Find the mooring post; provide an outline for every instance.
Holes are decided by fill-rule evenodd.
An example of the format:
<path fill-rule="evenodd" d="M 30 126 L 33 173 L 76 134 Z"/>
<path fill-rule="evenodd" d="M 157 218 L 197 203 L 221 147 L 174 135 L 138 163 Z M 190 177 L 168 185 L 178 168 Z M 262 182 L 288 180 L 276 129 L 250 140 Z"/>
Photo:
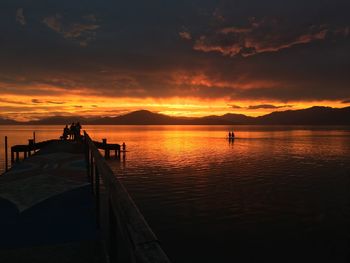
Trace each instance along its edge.
<path fill-rule="evenodd" d="M 124 141 L 122 145 L 123 159 L 125 159 L 126 149 L 126 145 Z"/>
<path fill-rule="evenodd" d="M 8 169 L 8 140 L 6 135 L 5 137 L 5 170 L 7 173 Z"/>

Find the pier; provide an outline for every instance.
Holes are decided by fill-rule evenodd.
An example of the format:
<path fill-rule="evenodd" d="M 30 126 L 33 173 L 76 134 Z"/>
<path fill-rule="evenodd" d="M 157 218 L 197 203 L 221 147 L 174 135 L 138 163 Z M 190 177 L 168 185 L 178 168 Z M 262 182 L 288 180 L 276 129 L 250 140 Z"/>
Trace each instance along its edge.
<path fill-rule="evenodd" d="M 114 151 L 117 158 L 121 155 L 120 145 L 116 144 L 109 145 L 106 141 L 99 144 L 92 140 L 85 131 L 82 139 L 77 141 L 57 140 L 51 140 L 39 143 L 31 142 L 24 146 L 11 147 L 11 158 L 13 165 L 0 178 L 0 262 L 34 262 L 39 263 L 46 262 L 109 262 L 113 263 L 126 262 L 162 262 L 166 263 L 170 261 L 162 249 L 160 243 L 124 187 L 110 168 L 105 159 L 110 157 L 110 152 Z M 101 155 L 101 151 L 105 151 L 105 158 Z M 22 161 L 19 154 L 23 154 Z"/>

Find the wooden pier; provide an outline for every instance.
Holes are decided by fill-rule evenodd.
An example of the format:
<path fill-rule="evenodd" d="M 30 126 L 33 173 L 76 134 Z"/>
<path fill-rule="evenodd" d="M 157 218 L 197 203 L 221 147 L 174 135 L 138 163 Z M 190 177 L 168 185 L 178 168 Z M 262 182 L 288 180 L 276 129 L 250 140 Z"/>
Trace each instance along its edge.
<path fill-rule="evenodd" d="M 170 262 L 160 245 L 159 241 L 121 183 L 117 178 L 101 154 L 99 148 L 105 151 L 105 156 L 109 157 L 105 150 L 116 151 L 116 157 L 120 156 L 120 144 L 106 147 L 107 143 L 101 145 L 91 140 L 88 134 L 84 132 L 83 140 L 77 141 L 52 140 L 39 143 L 30 143 L 24 147 L 15 146 L 10 149 L 15 161 L 20 159 L 19 153 L 23 153 L 24 160 L 20 162 L 14 162 L 13 166 L 0 177 L 0 262 L 34 262 L 38 263 L 45 262 L 55 263 L 62 262 L 109 262 L 113 263 L 126 262 L 137 262 L 141 263 L 152 262 Z"/>
<path fill-rule="evenodd" d="M 37 143 L 33 139 L 29 139 L 27 145 L 15 145 L 11 147 L 11 165 L 15 164 L 14 163 L 29 157 L 37 151 L 45 147 L 52 142 L 57 140 L 49 140 Z M 123 144 L 123 151 L 120 144 L 113 144 L 107 143 L 107 139 L 103 139 L 102 142 L 94 141 L 93 142 L 98 149 L 104 151 L 104 157 L 108 160 L 111 156 L 111 152 L 114 152 L 115 159 L 120 159 L 122 151 L 124 153 L 126 152 L 125 148 L 125 144 Z M 5 167 L 6 165 L 5 171 L 7 171 L 8 162 L 7 157 L 7 135 L 5 138 Z"/>

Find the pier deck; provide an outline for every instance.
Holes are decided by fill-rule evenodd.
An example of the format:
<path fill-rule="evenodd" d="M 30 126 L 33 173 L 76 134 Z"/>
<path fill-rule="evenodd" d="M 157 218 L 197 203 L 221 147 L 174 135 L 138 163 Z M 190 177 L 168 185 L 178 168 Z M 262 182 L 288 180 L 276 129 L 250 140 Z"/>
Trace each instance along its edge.
<path fill-rule="evenodd" d="M 34 155 L 15 165 L 0 178 L 0 262 L 34 262 L 38 263 L 45 262 L 105 262 L 101 247 L 99 233 L 96 227 L 96 212 L 90 182 L 87 176 L 87 164 L 85 159 L 83 143 L 69 141 L 53 141 Z"/>

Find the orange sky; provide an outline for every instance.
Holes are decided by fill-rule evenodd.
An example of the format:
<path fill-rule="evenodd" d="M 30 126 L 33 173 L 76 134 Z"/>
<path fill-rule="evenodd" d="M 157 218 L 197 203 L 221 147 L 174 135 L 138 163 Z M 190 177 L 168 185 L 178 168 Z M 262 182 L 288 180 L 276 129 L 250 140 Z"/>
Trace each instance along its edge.
<path fill-rule="evenodd" d="M 192 116 L 194 117 L 212 115 L 222 115 L 226 113 L 238 113 L 253 116 L 260 116 L 275 111 L 306 108 L 318 105 L 336 107 L 345 107 L 345 103 L 332 101 L 315 101 L 301 102 L 299 101 L 284 103 L 273 101 L 246 101 L 231 101 L 228 99 L 209 99 L 187 98 L 176 97 L 164 99 L 144 98 L 146 99 L 122 97 L 124 98 L 114 98 L 99 96 L 86 96 L 82 97 L 78 95 L 44 96 L 36 96 L 35 99 L 28 96 L 12 95 L 2 96 L 0 102 L 1 116 L 22 121 L 41 118 L 49 116 L 60 115 L 99 116 L 114 116 L 126 113 L 135 110 L 146 109 L 152 111 L 174 116 Z M 271 108 L 273 104 L 275 108 Z"/>

